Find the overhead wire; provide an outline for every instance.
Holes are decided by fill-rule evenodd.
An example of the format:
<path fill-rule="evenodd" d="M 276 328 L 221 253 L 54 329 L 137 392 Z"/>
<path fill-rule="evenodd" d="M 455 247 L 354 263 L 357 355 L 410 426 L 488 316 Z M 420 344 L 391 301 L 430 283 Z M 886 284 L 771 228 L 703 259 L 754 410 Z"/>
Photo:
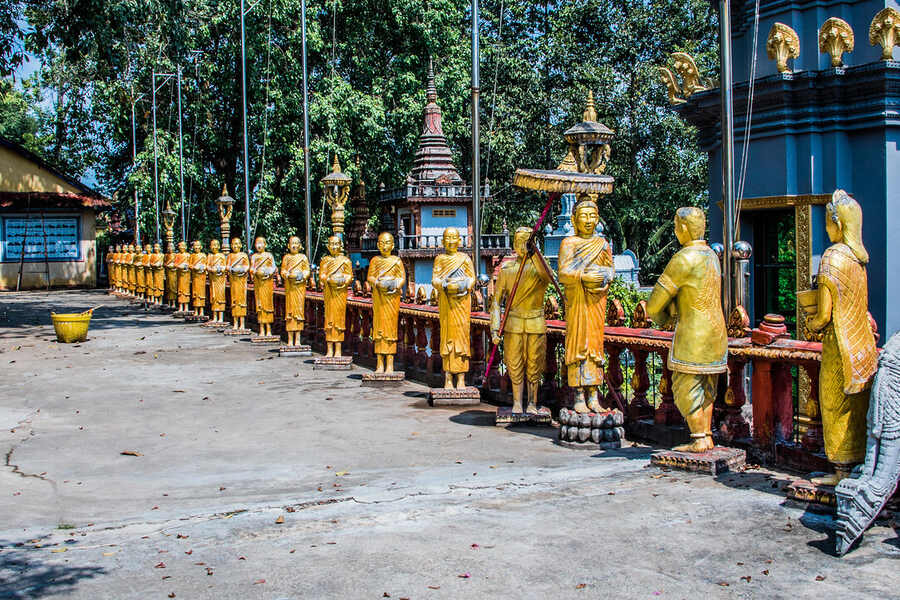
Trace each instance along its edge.
<path fill-rule="evenodd" d="M 735 241 L 739 234 L 740 214 L 743 200 L 748 167 L 750 146 L 749 145 L 752 126 L 753 107 L 755 91 L 755 85 L 758 56 L 759 24 L 760 12 L 760 0 L 756 0 L 755 4 L 754 23 L 753 46 L 746 116 L 742 148 L 741 169 L 738 188 L 736 208 L 733 225 Z"/>

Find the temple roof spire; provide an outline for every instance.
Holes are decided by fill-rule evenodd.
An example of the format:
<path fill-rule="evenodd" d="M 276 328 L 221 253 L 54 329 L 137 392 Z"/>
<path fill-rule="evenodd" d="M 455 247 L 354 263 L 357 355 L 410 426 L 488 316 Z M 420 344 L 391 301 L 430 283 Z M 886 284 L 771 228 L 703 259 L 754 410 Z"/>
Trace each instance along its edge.
<path fill-rule="evenodd" d="M 413 167 L 407 178 L 410 183 L 425 182 L 441 184 L 460 184 L 462 180 L 452 160 L 452 153 L 442 129 L 442 112 L 437 102 L 437 94 L 434 79 L 433 61 L 429 57 L 429 64 L 426 91 L 426 105 L 424 109 L 424 124 L 415 158 Z"/>

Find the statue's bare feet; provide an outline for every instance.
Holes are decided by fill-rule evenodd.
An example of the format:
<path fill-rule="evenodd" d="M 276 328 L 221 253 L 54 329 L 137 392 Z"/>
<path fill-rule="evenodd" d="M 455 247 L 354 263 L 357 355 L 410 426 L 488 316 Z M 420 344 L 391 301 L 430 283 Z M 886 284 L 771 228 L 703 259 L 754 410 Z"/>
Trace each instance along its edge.
<path fill-rule="evenodd" d="M 538 414 L 538 407 L 533 403 L 528 403 L 526 408 L 525 411 L 527 414 Z"/>
<path fill-rule="evenodd" d="M 824 476 L 812 478 L 811 483 L 821 486 L 836 486 L 845 476 L 835 473 Z"/>
<path fill-rule="evenodd" d="M 587 406 L 591 412 L 602 412 L 603 409 L 599 402 L 595 397 L 591 397 L 588 402 Z"/>
<path fill-rule="evenodd" d="M 575 403 L 573 410 L 580 414 L 586 414 L 591 412 L 586 403 L 582 400 Z"/>
<path fill-rule="evenodd" d="M 714 446 L 712 438 L 704 434 L 700 437 L 695 437 L 692 433 L 692 443 L 676 446 L 673 450 L 678 452 L 695 453 L 702 453 L 712 449 Z"/>
<path fill-rule="evenodd" d="M 523 411 L 521 402 L 514 402 L 512 408 L 512 413 L 515 414 L 521 414 Z"/>

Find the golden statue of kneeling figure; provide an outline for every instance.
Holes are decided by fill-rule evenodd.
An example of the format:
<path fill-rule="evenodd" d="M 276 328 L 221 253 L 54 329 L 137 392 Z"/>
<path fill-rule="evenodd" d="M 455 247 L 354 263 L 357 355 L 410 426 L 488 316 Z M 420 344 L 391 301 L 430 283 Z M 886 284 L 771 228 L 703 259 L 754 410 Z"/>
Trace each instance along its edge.
<path fill-rule="evenodd" d="M 711 427 L 713 409 L 719 374 L 727 371 L 728 342 L 726 325 L 721 303 L 721 270 L 718 257 L 703 238 L 706 227 L 706 219 L 702 210 L 695 207 L 682 207 L 677 210 L 674 220 L 675 235 L 682 247 L 670 260 L 655 286 L 647 303 L 648 313 L 656 324 L 664 324 L 674 317 L 676 324 L 671 350 L 668 355 L 667 366 L 672 373 L 671 378 L 674 401 L 689 427 L 692 442 L 673 449 L 682 452 L 702 453 L 714 448 Z"/>

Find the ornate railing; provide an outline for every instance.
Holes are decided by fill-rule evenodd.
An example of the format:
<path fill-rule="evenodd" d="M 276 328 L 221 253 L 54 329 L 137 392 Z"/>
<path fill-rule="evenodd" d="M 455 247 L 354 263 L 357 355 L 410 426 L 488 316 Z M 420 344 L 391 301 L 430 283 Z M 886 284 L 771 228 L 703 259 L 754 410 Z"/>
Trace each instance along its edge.
<path fill-rule="evenodd" d="M 798 470 L 827 470 L 817 393 L 821 344 L 778 337 L 763 346 L 747 337 L 729 338 L 728 378 L 722 377 L 714 412 L 714 428 L 719 441 L 748 449 L 753 460 L 784 465 Z M 605 347 L 608 359 L 603 397 L 607 407 L 622 407 L 628 429 L 632 435 L 668 446 L 686 438 L 687 431 L 672 396 L 671 374 L 666 365 L 673 333 L 652 328 L 640 304 L 627 328 L 620 306 L 611 302 L 605 336 Z M 423 293 L 406 289 L 401 303 L 396 368 L 405 371 L 407 377 L 434 387 L 442 383 L 438 308 L 428 303 Z M 486 402 L 505 403 L 511 385 L 498 360 L 484 382 L 486 359 L 490 341 L 489 314 L 481 311 L 472 313 L 470 383 L 481 388 Z M 359 366 L 375 366 L 374 345 L 371 338 L 372 302 L 364 284 L 356 283 L 348 300 L 345 351 Z M 555 410 L 572 405 L 573 395 L 567 384 L 564 358 L 565 322 L 550 318 L 548 322 L 548 348 L 545 375 L 541 390 L 542 402 Z M 324 306 L 321 292 L 309 290 L 306 297 L 306 319 L 303 337 L 318 351 L 324 351 Z M 283 290 L 276 288 L 274 332 L 283 330 L 284 301 Z M 248 293 L 248 326 L 255 325 L 252 285 Z M 485 303 L 479 296 L 474 304 L 482 309 Z"/>
<path fill-rule="evenodd" d="M 424 234 L 414 235 L 402 234 L 397 236 L 397 249 L 402 250 L 442 250 L 442 234 Z M 486 234 L 481 236 L 481 245 L 483 250 L 510 250 L 510 237 L 508 233 L 500 234 Z M 472 236 L 463 233 L 460 246 L 463 249 L 472 249 Z M 372 250 L 376 249 L 377 240 L 371 240 L 365 239 L 363 243 L 362 250 Z"/>

